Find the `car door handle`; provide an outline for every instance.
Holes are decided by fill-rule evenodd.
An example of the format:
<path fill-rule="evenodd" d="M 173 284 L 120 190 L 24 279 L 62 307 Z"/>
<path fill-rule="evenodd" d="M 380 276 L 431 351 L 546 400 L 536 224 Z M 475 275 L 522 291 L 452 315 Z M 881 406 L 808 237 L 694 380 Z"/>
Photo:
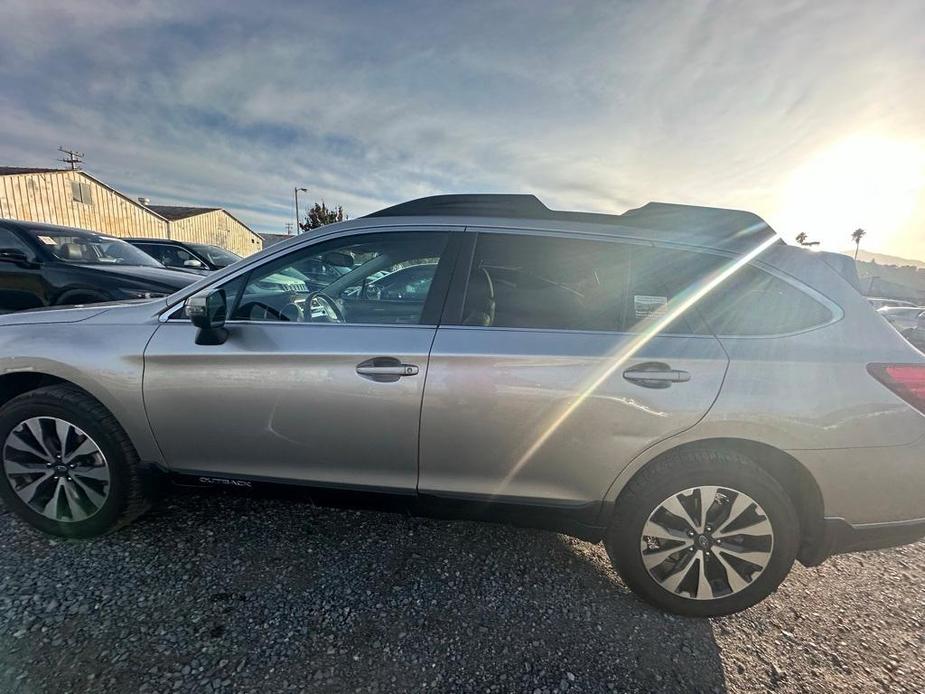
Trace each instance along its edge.
<path fill-rule="evenodd" d="M 408 364 L 400 364 L 395 366 L 365 366 L 361 365 L 356 368 L 357 373 L 361 375 L 381 375 L 408 376 L 417 375 L 419 372 L 419 366 Z"/>
<path fill-rule="evenodd" d="M 656 362 L 651 362 L 638 365 L 624 371 L 623 376 L 626 380 L 645 387 L 656 388 L 668 388 L 674 383 L 690 382 L 691 376 L 689 372 L 670 368 L 667 364 Z"/>
<path fill-rule="evenodd" d="M 378 357 L 363 362 L 356 367 L 357 374 L 378 382 L 393 382 L 402 377 L 418 375 L 419 367 L 413 364 L 405 364 L 394 358 L 388 357 Z"/>

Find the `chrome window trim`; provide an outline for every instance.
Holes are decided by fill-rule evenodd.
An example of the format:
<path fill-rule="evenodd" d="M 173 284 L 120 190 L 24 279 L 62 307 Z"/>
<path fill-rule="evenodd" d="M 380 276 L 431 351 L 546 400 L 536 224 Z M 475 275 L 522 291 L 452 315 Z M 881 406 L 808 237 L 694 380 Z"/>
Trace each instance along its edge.
<path fill-rule="evenodd" d="M 639 335 L 640 333 L 620 331 L 594 330 L 577 330 L 557 328 L 540 328 L 464 325 L 442 325 L 436 326 L 442 330 L 474 330 L 502 332 L 535 333 L 550 334 L 548 333 L 587 335 L 607 335 L 631 338 Z M 672 333 L 663 333 L 655 336 L 665 338 L 697 338 L 713 340 L 717 337 L 712 334 Z"/>
<path fill-rule="evenodd" d="M 259 325 L 294 327 L 298 326 L 315 327 L 349 327 L 384 328 L 426 328 L 435 329 L 440 326 L 433 324 L 401 323 L 332 323 L 289 321 L 257 320 L 252 321 L 244 320 L 231 320 L 225 322 L 225 326 L 236 326 Z M 189 325 L 190 323 L 188 319 L 173 321 L 177 324 Z M 162 317 L 159 319 L 161 323 L 165 323 L 170 319 Z M 183 308 L 181 304 L 175 307 L 175 309 Z"/>

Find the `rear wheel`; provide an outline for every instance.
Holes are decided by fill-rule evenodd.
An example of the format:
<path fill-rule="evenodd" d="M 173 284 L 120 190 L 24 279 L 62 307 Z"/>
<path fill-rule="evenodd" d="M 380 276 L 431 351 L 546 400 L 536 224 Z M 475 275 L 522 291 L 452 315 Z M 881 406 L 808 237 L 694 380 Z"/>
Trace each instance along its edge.
<path fill-rule="evenodd" d="M 702 450 L 683 452 L 667 458 L 642 471 L 627 486 L 618 499 L 614 519 L 605 541 L 609 556 L 629 587 L 650 603 L 676 613 L 691 616 L 718 616 L 746 609 L 772 593 L 785 578 L 795 559 L 799 542 L 799 517 L 784 489 L 773 478 L 747 458 L 731 452 Z"/>
<path fill-rule="evenodd" d="M 147 510 L 160 488 L 160 475 L 140 464 L 136 451 L 122 428 L 106 408 L 77 388 L 62 385 L 39 389 L 14 398 L 0 410 L 0 463 L 2 467 L 0 494 L 9 508 L 33 526 L 45 532 L 66 537 L 90 537 L 114 530 Z"/>

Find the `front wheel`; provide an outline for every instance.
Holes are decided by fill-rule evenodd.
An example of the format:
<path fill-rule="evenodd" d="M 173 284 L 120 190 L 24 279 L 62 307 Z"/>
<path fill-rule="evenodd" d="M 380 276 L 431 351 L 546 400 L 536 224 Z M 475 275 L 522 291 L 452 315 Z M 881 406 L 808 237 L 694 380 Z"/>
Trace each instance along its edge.
<path fill-rule="evenodd" d="M 160 488 L 160 475 L 142 465 L 127 435 L 109 411 L 93 398 L 72 386 L 58 385 L 39 389 L 14 398 L 0 409 L 0 464 L 2 471 L 0 494 L 8 508 L 39 530 L 63 537 L 86 538 L 109 532 L 137 517 L 149 507 Z"/>
<path fill-rule="evenodd" d="M 702 450 L 679 453 L 654 464 L 637 475 L 618 498 L 614 518 L 605 541 L 610 558 L 628 586 L 647 601 L 659 607 L 681 615 L 707 617 L 733 613 L 752 606 L 773 592 L 789 573 L 799 546 L 799 519 L 791 501 L 778 482 L 749 459 L 732 452 Z"/>

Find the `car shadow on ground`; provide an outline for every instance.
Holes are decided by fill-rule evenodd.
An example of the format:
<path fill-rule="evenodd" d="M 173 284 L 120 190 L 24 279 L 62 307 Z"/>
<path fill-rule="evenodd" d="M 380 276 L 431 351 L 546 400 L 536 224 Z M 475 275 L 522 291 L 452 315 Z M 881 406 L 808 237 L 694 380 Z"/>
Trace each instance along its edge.
<path fill-rule="evenodd" d="M 144 684 L 150 691 L 210 687 L 215 690 L 432 691 L 723 691 L 725 686 L 722 664 L 709 621 L 673 617 L 641 603 L 620 583 L 602 548 L 548 532 L 482 523 L 422 520 L 391 513 L 317 508 L 303 502 L 226 493 L 181 492 L 168 498 L 151 514 L 118 533 L 90 542 L 48 540 L 7 516 L 0 517 L 1 567 L 26 602 L 13 602 L 2 618 L 2 683 L 29 685 L 24 691 L 81 691 L 92 680 L 97 690 L 136 691 Z"/>

